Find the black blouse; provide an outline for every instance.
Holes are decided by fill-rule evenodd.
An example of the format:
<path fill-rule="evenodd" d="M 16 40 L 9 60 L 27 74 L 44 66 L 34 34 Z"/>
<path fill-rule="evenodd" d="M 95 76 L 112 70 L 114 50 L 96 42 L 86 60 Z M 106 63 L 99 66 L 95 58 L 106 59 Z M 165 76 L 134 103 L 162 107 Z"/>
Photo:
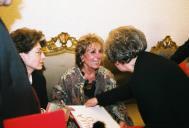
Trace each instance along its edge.
<path fill-rule="evenodd" d="M 48 103 L 48 99 L 46 85 L 46 80 L 44 76 L 42 71 L 40 70 L 36 70 L 32 72 L 32 81 L 33 79 L 32 85 L 36 92 L 39 99 L 41 108 L 44 108 L 45 109 Z"/>

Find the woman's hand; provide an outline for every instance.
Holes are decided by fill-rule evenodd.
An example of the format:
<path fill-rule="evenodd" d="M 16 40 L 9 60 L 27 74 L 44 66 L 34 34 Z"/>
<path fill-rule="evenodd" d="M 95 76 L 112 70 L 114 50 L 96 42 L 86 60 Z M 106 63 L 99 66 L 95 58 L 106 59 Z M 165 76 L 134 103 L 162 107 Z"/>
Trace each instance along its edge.
<path fill-rule="evenodd" d="M 71 111 L 75 111 L 74 110 L 72 107 L 66 106 L 63 108 L 61 109 L 63 109 L 65 113 L 65 117 L 66 123 L 70 117 L 71 118 L 72 118 L 70 114 Z"/>
<path fill-rule="evenodd" d="M 121 121 L 119 122 L 120 128 L 129 128 L 129 126 L 125 123 L 127 122 Z"/>
<path fill-rule="evenodd" d="M 98 103 L 98 102 L 97 98 L 92 98 L 88 100 L 87 100 L 85 104 L 86 107 L 92 107 L 97 105 Z"/>
<path fill-rule="evenodd" d="M 42 113 L 46 113 L 46 110 L 44 108 L 40 108 L 41 112 Z"/>

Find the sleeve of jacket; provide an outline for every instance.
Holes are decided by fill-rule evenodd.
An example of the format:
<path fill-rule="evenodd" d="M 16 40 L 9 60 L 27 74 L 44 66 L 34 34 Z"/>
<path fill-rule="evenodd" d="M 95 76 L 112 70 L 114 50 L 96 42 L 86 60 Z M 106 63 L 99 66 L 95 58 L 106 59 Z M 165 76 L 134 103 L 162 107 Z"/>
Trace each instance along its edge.
<path fill-rule="evenodd" d="M 98 100 L 98 104 L 102 106 L 105 106 L 113 104 L 120 101 L 126 100 L 131 98 L 131 92 L 130 94 L 129 86 L 127 85 L 122 85 L 124 86 L 120 86 L 111 90 L 100 94 L 96 96 L 97 100 Z"/>
<path fill-rule="evenodd" d="M 184 44 L 179 47 L 175 53 L 171 56 L 171 60 L 175 61 L 177 64 L 181 63 L 183 61 L 188 57 L 189 57 L 189 38 Z"/>
<path fill-rule="evenodd" d="M 132 122 L 128 116 L 126 110 L 127 110 L 125 105 L 124 102 L 117 102 L 117 103 L 110 105 L 106 106 L 107 111 L 109 111 L 109 112 L 112 116 L 117 122 L 121 121 L 125 121 L 127 124 L 132 125 Z M 104 78 L 106 82 L 104 83 L 106 84 L 105 89 L 106 87 L 105 91 L 107 91 L 112 90 L 112 89 L 117 87 L 117 85 L 113 75 L 110 71 L 106 70 L 105 74 L 103 74 L 107 77 Z"/>
<path fill-rule="evenodd" d="M 74 81 L 73 80 L 73 75 L 75 74 L 75 70 L 71 68 L 71 69 L 68 70 L 64 72 L 62 76 L 60 78 L 58 84 L 53 87 L 52 94 L 52 99 L 57 101 L 61 101 L 61 104 L 63 100 L 64 104 L 68 105 L 72 104 L 73 98 L 72 100 L 73 96 L 72 93 L 73 85 L 75 85 Z"/>

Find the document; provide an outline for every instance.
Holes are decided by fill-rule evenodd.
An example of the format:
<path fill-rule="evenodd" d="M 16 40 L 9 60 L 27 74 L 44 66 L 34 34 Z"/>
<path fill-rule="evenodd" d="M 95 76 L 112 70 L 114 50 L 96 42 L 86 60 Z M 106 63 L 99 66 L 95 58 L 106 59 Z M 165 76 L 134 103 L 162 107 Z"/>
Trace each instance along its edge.
<path fill-rule="evenodd" d="M 104 107 L 99 106 L 91 107 L 87 107 L 83 105 L 72 105 L 68 107 L 72 107 L 74 110 L 75 111 L 71 111 L 71 114 L 74 118 L 80 128 L 93 128 L 93 124 L 98 121 L 103 122 L 105 124 L 105 128 L 120 128 L 119 124 L 117 123 L 105 109 Z"/>

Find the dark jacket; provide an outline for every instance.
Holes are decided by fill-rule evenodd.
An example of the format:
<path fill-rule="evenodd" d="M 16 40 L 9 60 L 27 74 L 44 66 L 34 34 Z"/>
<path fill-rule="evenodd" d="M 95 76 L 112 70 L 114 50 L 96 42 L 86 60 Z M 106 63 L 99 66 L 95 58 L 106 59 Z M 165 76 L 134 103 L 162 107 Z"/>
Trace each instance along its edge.
<path fill-rule="evenodd" d="M 135 64 L 134 71 L 127 85 L 120 87 L 108 92 L 97 96 L 98 101 L 100 105 L 108 105 L 120 101 L 126 100 L 131 98 L 135 98 L 137 103 L 143 120 L 147 127 L 164 127 L 177 126 L 188 125 L 189 119 L 188 117 L 189 113 L 189 104 L 188 100 L 189 96 L 188 89 L 189 91 L 189 80 L 182 70 L 179 68 L 177 64 L 162 57 L 151 53 L 145 52 L 140 54 L 139 55 Z"/>
<path fill-rule="evenodd" d="M 8 32 L 8 31 L 2 21 L 0 19 L 0 123 L 2 123 L 2 120 L 13 117 L 25 115 L 29 114 L 38 113 L 40 112 L 39 104 L 37 96 L 36 97 L 35 92 L 30 85 L 28 78 L 23 65 L 18 54 L 13 42 Z"/>
<path fill-rule="evenodd" d="M 178 48 L 176 52 L 172 55 L 170 59 L 174 61 L 178 64 L 185 60 L 188 56 L 189 58 L 189 38 L 185 43 Z"/>

